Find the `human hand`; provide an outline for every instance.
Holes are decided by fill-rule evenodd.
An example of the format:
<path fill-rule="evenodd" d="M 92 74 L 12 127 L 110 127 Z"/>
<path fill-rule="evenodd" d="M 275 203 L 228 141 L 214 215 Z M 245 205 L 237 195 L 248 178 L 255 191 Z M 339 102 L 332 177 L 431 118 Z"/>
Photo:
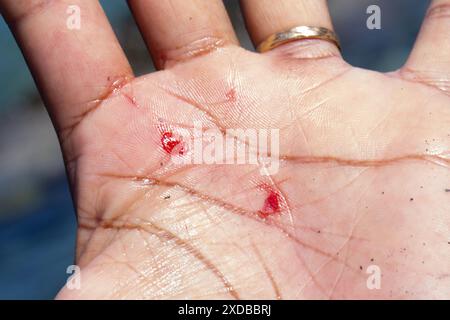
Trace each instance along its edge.
<path fill-rule="evenodd" d="M 344 62 L 334 44 L 320 40 L 293 41 L 261 55 L 240 49 L 221 1 L 129 1 L 132 10 L 157 67 L 163 70 L 136 79 L 97 1 L 0 1 L 0 7 L 25 55 L 53 121 L 61 143 L 78 217 L 77 264 L 82 268 L 81 290 L 62 289 L 58 298 L 271 298 L 449 298 L 450 294 L 450 96 L 450 0 L 433 1 L 417 43 L 404 68 L 387 74 L 354 68 Z M 279 129 L 279 169 L 272 175 L 262 175 L 260 165 L 215 164 L 175 164 L 173 154 L 190 155 L 193 151 L 180 130 L 192 133 L 195 122 L 223 133 L 228 129 Z M 324 1 L 294 1 L 242 0 L 244 14 L 252 40 L 257 44 L 271 34 L 299 25 L 332 27 Z M 83 16 L 81 30 L 65 29 L 67 5 L 78 4 Z M 380 290 L 368 290 L 366 268 L 375 264 L 383 276 Z"/>

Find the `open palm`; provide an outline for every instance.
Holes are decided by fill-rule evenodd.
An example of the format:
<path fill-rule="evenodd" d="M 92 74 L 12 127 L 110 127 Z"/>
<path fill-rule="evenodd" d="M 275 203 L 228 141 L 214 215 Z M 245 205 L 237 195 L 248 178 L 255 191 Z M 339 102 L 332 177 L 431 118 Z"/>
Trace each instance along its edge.
<path fill-rule="evenodd" d="M 344 62 L 333 44 L 320 40 L 294 41 L 262 55 L 238 47 L 220 1 L 171 1 L 131 1 L 131 6 L 156 64 L 164 70 L 135 79 L 96 1 L 78 2 L 85 15 L 82 28 L 76 32 L 63 28 L 67 3 L 53 2 L 32 5 L 2 0 L 3 10 L 24 51 L 59 134 L 78 216 L 77 264 L 81 267 L 82 289 L 63 288 L 58 297 L 62 298 L 450 298 L 450 55 L 450 1 L 433 1 L 418 42 L 406 66 L 397 72 L 385 74 L 354 68 Z M 227 129 L 279 130 L 279 167 L 268 175 L 256 164 L 180 163 L 173 158 L 190 155 L 195 151 L 181 132 L 190 132 L 194 138 L 195 125 L 200 123 L 204 131 L 212 128 L 228 137 Z M 272 33 L 297 25 L 321 25 L 331 28 L 323 1 L 284 1 L 280 4 L 249 0 L 243 1 L 248 27 L 256 44 Z M 158 12 L 151 21 L 143 13 Z M 175 20 L 181 30 L 172 30 Z M 38 37 L 46 33 L 47 41 Z"/>

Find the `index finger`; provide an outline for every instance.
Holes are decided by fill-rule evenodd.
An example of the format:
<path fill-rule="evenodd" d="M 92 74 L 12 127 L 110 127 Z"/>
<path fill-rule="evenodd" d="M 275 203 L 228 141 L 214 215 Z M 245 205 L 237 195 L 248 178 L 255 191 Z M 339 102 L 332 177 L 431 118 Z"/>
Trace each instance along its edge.
<path fill-rule="evenodd" d="M 108 86 L 119 78 L 128 78 L 133 76 L 130 66 L 98 1 L 67 0 L 57 1 L 36 0 L 32 1 L 0 0 L 0 9 L 21 48 L 57 130 L 60 131 L 73 125 L 77 122 L 95 106 L 95 102 L 102 94 Z"/>

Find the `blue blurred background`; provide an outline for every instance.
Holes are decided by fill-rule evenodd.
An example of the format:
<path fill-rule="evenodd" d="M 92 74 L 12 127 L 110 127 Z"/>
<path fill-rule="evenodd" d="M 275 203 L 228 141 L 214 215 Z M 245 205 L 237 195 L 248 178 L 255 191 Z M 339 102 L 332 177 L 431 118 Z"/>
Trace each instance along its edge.
<path fill-rule="evenodd" d="M 30 74 L 18 48 L 4 21 L 0 19 L 0 211 L 0 299 L 52 299 L 68 278 L 66 268 L 73 263 L 76 226 L 76 222 L 58 143 L 50 122 Z M 394 70 L 403 64 L 412 46 L 429 2 L 424 0 L 330 0 L 329 5 L 337 33 L 340 35 L 345 59 L 354 65 L 380 71 Z M 110 0 L 101 2 L 137 74 L 151 72 L 153 67 L 144 45 L 124 0 Z M 247 36 L 237 0 L 227 0 L 226 4 L 236 30 L 244 47 L 251 49 L 251 44 Z M 369 30 L 366 26 L 366 9 L 371 3 L 381 7 L 381 30 Z"/>

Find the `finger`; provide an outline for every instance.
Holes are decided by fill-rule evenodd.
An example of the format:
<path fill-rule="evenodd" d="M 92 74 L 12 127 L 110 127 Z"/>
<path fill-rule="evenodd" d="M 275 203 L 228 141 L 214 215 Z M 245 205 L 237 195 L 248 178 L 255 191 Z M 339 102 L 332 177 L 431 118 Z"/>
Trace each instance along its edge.
<path fill-rule="evenodd" d="M 79 122 L 81 118 L 97 105 L 98 99 L 113 82 L 119 77 L 132 77 L 132 71 L 99 3 L 95 1 L 72 0 L 58 1 L 48 1 L 44 0 L 28 1 L 4 0 L 0 2 L 0 9 L 16 38 L 21 48 L 57 130 L 63 130 L 72 126 Z"/>
<path fill-rule="evenodd" d="M 146 43 L 152 56 L 156 68 L 166 68 L 178 62 L 183 61 L 195 56 L 205 54 L 219 47 L 231 44 L 237 44 L 238 42 L 225 8 L 221 0 L 167 0 L 163 1 L 157 0 L 140 1 L 136 0 L 130 0 L 129 4 Z"/>
<path fill-rule="evenodd" d="M 328 10 L 327 5 L 325 0 L 285 0 L 281 1 L 263 0 L 241 0 L 241 4 L 248 31 L 255 46 L 257 46 L 264 40 L 275 33 L 282 32 L 297 26 L 307 26 L 324 27 L 332 30 L 332 24 Z"/>
<path fill-rule="evenodd" d="M 401 71 L 403 75 L 439 88 L 450 93 L 450 0 L 433 0 L 428 10 L 420 32 L 413 49 L 405 65 Z"/>

